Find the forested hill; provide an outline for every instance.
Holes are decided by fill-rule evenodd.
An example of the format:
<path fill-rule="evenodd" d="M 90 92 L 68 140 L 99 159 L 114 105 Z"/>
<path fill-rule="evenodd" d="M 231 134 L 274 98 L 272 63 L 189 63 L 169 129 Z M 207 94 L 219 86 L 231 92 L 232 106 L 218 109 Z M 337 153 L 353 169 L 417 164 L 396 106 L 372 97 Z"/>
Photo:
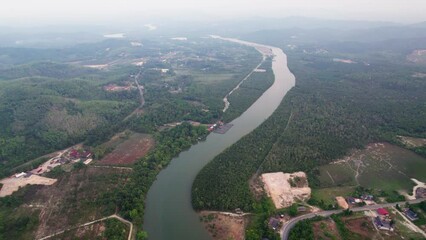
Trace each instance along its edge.
<path fill-rule="evenodd" d="M 21 78 L 30 76 L 33 77 L 44 77 L 64 79 L 67 78 L 75 78 L 81 76 L 85 76 L 97 73 L 97 71 L 93 69 L 87 68 L 83 68 L 74 66 L 67 64 L 63 64 L 51 62 L 38 62 L 36 63 L 23 65 L 21 66 L 9 68 L 1 71 L 0 74 L 0 80 L 8 80 Z"/>
<path fill-rule="evenodd" d="M 282 171 L 287 172 L 302 170 L 308 172 L 311 186 L 316 186 L 316 168 L 346 154 L 351 148 L 361 148 L 372 141 L 395 141 L 395 135 L 426 137 L 426 94 L 426 81 L 414 73 L 425 73 L 423 64 L 409 62 L 404 54 L 416 50 L 412 46 L 410 50 L 381 45 L 366 52 L 353 53 L 348 50 L 360 43 L 341 43 L 339 49 L 325 46 L 330 42 L 303 43 L 303 41 L 283 42 L 282 38 L 260 35 L 255 38 L 269 44 L 278 46 L 284 49 L 288 56 L 290 70 L 296 75 L 296 87 L 290 91 L 274 114 L 258 128 L 211 161 L 197 176 L 192 189 L 193 206 L 198 209 L 233 210 L 237 207 L 252 212 L 255 201 L 250 191 L 248 182 L 258 169 L 262 172 Z"/>
<path fill-rule="evenodd" d="M 152 134 L 158 132 L 164 124 L 180 122 L 190 120 L 206 124 L 215 122 L 222 118 L 223 96 L 237 85 L 262 59 L 261 54 L 252 48 L 230 43 L 222 43 L 213 39 L 196 39 L 196 43 L 178 41 L 167 39 L 151 40 L 126 40 L 107 40 L 95 43 L 80 44 L 60 49 L 0 48 L 0 176 L 5 176 L 17 171 L 25 171 L 38 165 L 36 160 L 24 166 L 19 165 L 48 153 L 83 142 L 88 147 L 96 148 L 116 133 L 128 129 L 139 132 Z M 232 100 L 235 105 L 232 114 L 227 116 L 227 120 L 233 119 L 246 109 L 272 82 L 271 74 L 266 82 L 254 74 L 252 78 Z M 144 89 L 144 109 L 134 110 L 140 107 L 141 98 L 134 79 L 139 72 L 138 82 Z M 270 59 L 264 67 L 270 72 Z M 238 102 L 248 103 L 240 106 Z"/>

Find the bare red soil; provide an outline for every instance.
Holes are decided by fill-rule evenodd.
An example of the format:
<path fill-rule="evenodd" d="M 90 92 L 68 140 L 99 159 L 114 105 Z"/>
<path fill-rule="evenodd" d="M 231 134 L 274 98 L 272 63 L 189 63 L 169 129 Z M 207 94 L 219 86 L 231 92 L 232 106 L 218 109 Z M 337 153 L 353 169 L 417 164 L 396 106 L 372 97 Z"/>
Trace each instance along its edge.
<path fill-rule="evenodd" d="M 154 147 L 155 143 L 154 139 L 151 136 L 143 134 L 136 133 L 131 135 L 128 139 L 116 146 L 114 150 L 110 153 L 105 156 L 100 162 L 101 164 L 116 165 L 127 165 L 131 164 L 135 162 L 139 159 L 144 156 Z"/>

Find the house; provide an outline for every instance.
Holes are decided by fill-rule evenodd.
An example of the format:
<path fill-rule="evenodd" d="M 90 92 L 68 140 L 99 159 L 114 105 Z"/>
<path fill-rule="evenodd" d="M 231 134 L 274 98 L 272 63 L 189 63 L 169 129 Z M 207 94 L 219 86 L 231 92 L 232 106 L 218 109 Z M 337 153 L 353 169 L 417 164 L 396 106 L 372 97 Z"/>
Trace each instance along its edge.
<path fill-rule="evenodd" d="M 78 158 L 79 157 L 79 153 L 76 149 L 72 149 L 70 153 L 70 156 L 73 158 Z"/>
<path fill-rule="evenodd" d="M 89 158 L 83 162 L 86 166 L 87 165 L 90 164 L 93 160 L 94 159 Z"/>
<path fill-rule="evenodd" d="M 372 195 L 365 194 L 360 197 L 360 198 L 365 201 L 367 200 L 368 201 L 373 201 L 374 200 L 374 196 Z"/>
<path fill-rule="evenodd" d="M 426 198 L 426 188 L 420 187 L 416 189 L 416 197 L 417 199 L 422 198 Z"/>
<path fill-rule="evenodd" d="M 89 158 L 92 154 L 91 152 L 87 151 L 86 151 L 82 153 L 81 156 L 81 157 L 85 158 Z"/>
<path fill-rule="evenodd" d="M 299 212 L 306 212 L 307 211 L 306 207 L 300 206 L 302 207 L 298 207 L 297 210 Z"/>
<path fill-rule="evenodd" d="M 234 210 L 236 214 L 243 214 L 244 212 L 239 208 L 237 208 Z"/>
<path fill-rule="evenodd" d="M 386 209 L 382 208 L 378 208 L 380 209 L 377 209 L 377 213 L 380 215 L 384 216 L 388 216 L 389 214 L 389 213 Z"/>
<path fill-rule="evenodd" d="M 89 151 L 85 151 L 81 152 L 75 149 L 72 149 L 69 154 L 71 158 L 76 159 L 83 158 L 87 158 L 91 157 L 92 153 Z"/>
<path fill-rule="evenodd" d="M 408 209 L 404 211 L 404 215 L 412 221 L 418 220 L 418 216 L 417 213 L 416 213 L 410 209 Z"/>
<path fill-rule="evenodd" d="M 26 175 L 26 173 L 24 172 L 22 172 L 17 174 L 16 173 L 15 178 L 19 178 L 27 176 Z"/>
<path fill-rule="evenodd" d="M 351 204 L 357 204 L 362 202 L 362 200 L 358 198 L 350 197 L 348 197 L 347 200 L 348 203 Z"/>
<path fill-rule="evenodd" d="M 393 228 L 390 222 L 383 220 L 378 216 L 374 219 L 374 225 L 375 223 L 376 227 L 382 230 L 394 231 L 393 230 Z"/>
<path fill-rule="evenodd" d="M 280 225 L 280 220 L 276 218 L 272 217 L 273 218 L 270 218 L 269 222 L 269 226 L 274 230 L 275 230 L 279 229 Z"/>

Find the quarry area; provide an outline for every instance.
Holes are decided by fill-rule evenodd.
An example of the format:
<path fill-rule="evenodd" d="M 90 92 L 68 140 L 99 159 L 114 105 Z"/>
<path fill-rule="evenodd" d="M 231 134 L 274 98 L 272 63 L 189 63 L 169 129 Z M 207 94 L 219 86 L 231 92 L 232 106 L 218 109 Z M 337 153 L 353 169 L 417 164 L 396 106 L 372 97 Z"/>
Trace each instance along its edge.
<path fill-rule="evenodd" d="M 298 200 L 304 201 L 310 198 L 311 193 L 311 189 L 309 188 L 306 173 L 302 172 L 288 173 L 278 172 L 273 173 L 266 173 L 261 175 L 262 182 L 264 183 L 264 188 L 267 193 L 272 199 L 276 208 L 278 209 L 288 207 Z"/>

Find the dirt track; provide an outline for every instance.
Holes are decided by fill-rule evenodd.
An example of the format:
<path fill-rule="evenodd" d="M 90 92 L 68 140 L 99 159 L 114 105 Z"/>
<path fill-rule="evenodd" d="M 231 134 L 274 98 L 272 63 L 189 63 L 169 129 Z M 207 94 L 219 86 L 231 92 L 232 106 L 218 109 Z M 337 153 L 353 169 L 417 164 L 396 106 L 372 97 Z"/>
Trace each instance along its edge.
<path fill-rule="evenodd" d="M 104 221 L 111 218 L 115 218 L 124 223 L 129 225 L 130 227 L 128 238 L 128 240 L 130 240 L 132 239 L 133 231 L 133 224 L 130 222 L 126 220 L 115 214 L 112 215 L 107 217 L 106 217 L 80 225 L 76 227 L 66 229 L 50 235 L 39 239 L 39 240 L 43 240 L 51 238 L 58 235 L 62 234 L 66 231 L 77 228 L 87 226 L 100 222 Z"/>

